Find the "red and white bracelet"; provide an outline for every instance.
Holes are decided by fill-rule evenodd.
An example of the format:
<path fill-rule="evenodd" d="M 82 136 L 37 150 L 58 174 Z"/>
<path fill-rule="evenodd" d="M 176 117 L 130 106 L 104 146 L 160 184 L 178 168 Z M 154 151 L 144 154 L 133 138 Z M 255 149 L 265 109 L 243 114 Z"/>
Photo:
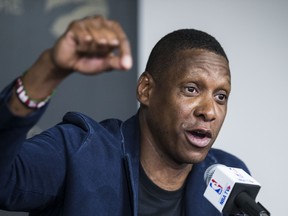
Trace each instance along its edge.
<path fill-rule="evenodd" d="M 28 96 L 23 84 L 21 77 L 19 77 L 16 81 L 16 94 L 18 98 L 21 102 L 23 104 L 27 107 L 33 109 L 39 109 L 47 104 L 47 103 L 50 99 L 52 95 L 50 95 L 47 97 L 41 100 L 38 100 L 32 99 Z"/>

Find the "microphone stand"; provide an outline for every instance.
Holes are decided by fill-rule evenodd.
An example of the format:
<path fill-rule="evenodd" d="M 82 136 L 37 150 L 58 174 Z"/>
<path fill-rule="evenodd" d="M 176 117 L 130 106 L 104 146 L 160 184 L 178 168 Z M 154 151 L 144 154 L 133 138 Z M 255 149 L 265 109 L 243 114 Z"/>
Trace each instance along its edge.
<path fill-rule="evenodd" d="M 244 213 L 250 216 L 270 216 L 270 212 L 262 205 L 258 202 L 258 203 L 255 202 L 247 192 L 242 192 L 238 194 L 235 199 L 235 203 L 239 208 L 240 209 L 244 211 Z"/>

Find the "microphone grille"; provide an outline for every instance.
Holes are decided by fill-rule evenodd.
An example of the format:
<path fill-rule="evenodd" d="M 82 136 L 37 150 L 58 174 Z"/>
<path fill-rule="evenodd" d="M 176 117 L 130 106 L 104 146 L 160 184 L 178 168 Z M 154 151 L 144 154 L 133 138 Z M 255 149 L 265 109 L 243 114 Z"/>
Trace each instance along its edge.
<path fill-rule="evenodd" d="M 204 174 L 204 181 L 206 184 L 207 185 L 208 185 L 218 165 L 219 166 L 224 166 L 226 165 L 218 164 L 214 164 L 210 166 L 206 169 L 206 170 Z"/>

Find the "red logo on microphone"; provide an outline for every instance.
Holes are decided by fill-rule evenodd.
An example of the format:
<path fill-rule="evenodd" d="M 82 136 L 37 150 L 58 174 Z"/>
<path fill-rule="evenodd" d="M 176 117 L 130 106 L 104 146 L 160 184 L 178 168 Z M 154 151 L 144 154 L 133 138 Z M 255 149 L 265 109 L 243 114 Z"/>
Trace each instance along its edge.
<path fill-rule="evenodd" d="M 212 179 L 209 184 L 209 185 L 213 190 L 219 194 L 221 194 L 223 190 L 223 188 L 220 184 L 219 185 L 215 179 Z"/>

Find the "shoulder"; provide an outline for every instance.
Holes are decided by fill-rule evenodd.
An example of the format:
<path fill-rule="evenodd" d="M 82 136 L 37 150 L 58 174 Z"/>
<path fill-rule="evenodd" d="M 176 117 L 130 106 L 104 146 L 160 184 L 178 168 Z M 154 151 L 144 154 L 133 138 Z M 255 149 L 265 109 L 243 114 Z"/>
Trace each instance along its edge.
<path fill-rule="evenodd" d="M 84 148 L 90 148 L 96 145 L 99 147 L 101 146 L 112 147 L 120 148 L 121 132 L 121 127 L 122 121 L 115 119 L 108 119 L 101 122 L 97 122 L 92 118 L 84 114 L 77 112 L 69 112 L 64 115 L 62 122 L 44 132 L 43 135 L 49 136 L 53 139 L 58 143 L 63 143 L 70 151 L 74 152 Z"/>
<path fill-rule="evenodd" d="M 82 130 L 90 133 L 94 131 L 101 130 L 107 130 L 113 132 L 119 131 L 119 129 L 122 123 L 122 121 L 118 119 L 107 119 L 100 122 L 95 121 L 94 119 L 82 113 L 78 112 L 69 112 L 64 115 L 63 120 L 59 125 L 69 125 L 72 127 L 76 127 Z"/>
<path fill-rule="evenodd" d="M 90 123 L 91 125 L 98 124 L 103 122 L 109 123 L 107 122 L 117 123 L 117 125 L 121 124 L 122 121 L 118 119 L 107 119 L 100 122 L 99 123 L 92 118 L 80 112 L 69 112 L 65 114 L 63 118 L 63 122 L 69 122 L 73 124 L 75 124 L 84 128 L 86 128 Z"/>

